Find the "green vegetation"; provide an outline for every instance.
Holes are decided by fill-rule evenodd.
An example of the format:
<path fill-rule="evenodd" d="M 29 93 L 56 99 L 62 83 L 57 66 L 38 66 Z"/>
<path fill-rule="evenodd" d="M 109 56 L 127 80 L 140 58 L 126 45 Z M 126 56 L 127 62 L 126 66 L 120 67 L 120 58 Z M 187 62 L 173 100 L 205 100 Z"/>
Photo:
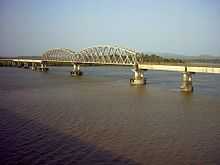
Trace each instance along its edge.
<path fill-rule="evenodd" d="M 12 62 L 8 60 L 1 60 L 0 58 L 0 67 L 12 66 Z"/>
<path fill-rule="evenodd" d="M 162 64 L 167 63 L 171 64 L 170 63 L 174 64 L 179 63 L 177 64 L 182 63 L 180 64 L 184 63 L 184 61 L 180 59 L 172 58 L 166 58 L 159 56 L 155 54 L 149 54 L 141 53 L 140 55 L 142 58 L 142 62 L 145 63 L 155 63 Z"/>

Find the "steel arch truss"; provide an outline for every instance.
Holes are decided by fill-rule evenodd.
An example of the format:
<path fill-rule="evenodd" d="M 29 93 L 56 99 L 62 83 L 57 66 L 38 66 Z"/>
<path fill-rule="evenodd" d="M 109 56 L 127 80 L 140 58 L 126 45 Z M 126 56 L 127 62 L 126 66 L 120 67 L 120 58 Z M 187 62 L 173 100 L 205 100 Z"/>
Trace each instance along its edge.
<path fill-rule="evenodd" d="M 55 49 L 50 49 L 42 55 L 42 60 L 47 61 L 62 62 L 69 62 L 73 61 L 73 57 L 74 57 L 76 53 L 73 51 L 69 49 L 65 48 L 53 48 Z"/>
<path fill-rule="evenodd" d="M 133 65 L 137 63 L 141 63 L 142 59 L 142 58 L 136 51 L 118 47 L 114 46 L 94 46 L 96 47 L 91 47 L 84 49 L 83 49 L 77 53 L 72 51 L 68 49 L 62 48 L 51 49 L 44 53 L 42 57 L 43 61 L 49 61 L 63 62 L 82 63 L 107 64 L 122 65 Z"/>
<path fill-rule="evenodd" d="M 80 58 L 80 62 L 81 61 L 84 63 L 88 63 L 107 64 L 126 65 L 133 65 L 136 63 L 142 62 L 141 61 L 141 57 L 133 50 L 131 50 L 114 46 L 95 46 L 97 47 L 92 47 L 84 49 L 79 52 L 81 60 Z"/>

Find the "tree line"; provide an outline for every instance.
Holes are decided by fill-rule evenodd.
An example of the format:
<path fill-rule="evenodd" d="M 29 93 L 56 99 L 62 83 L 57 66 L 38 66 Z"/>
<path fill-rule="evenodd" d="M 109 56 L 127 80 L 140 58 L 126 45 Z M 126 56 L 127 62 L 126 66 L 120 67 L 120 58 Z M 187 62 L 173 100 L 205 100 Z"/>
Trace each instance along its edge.
<path fill-rule="evenodd" d="M 140 53 L 139 55 L 141 56 L 143 64 L 144 63 L 184 63 L 184 61 L 180 59 L 174 58 L 168 58 L 162 57 L 158 55 L 154 54 L 150 54 Z"/>

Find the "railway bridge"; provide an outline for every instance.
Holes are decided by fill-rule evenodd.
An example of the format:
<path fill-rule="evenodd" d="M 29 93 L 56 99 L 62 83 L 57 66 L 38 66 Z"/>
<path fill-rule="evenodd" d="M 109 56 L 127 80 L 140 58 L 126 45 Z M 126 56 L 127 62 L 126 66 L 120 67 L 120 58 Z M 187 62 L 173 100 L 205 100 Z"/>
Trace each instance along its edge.
<path fill-rule="evenodd" d="M 83 74 L 80 68 L 81 63 L 82 64 L 109 65 L 131 66 L 133 67 L 132 71 L 134 72 L 134 76 L 130 80 L 131 85 L 142 85 L 146 84 L 146 80 L 144 76 L 143 72 L 147 70 L 175 71 L 181 72 L 181 83 L 180 87 L 181 91 L 186 92 L 193 92 L 192 75 L 196 73 L 211 73 L 220 74 L 220 68 L 216 67 L 201 66 L 173 65 L 165 65 L 143 64 L 143 58 L 140 53 L 134 50 L 115 46 L 103 45 L 100 46 L 96 46 L 83 49 L 77 52 L 71 50 L 66 48 L 55 48 L 47 50 L 46 52 L 42 54 L 41 59 L 12 59 L 16 66 L 24 66 L 26 69 L 32 63 L 32 70 L 39 70 L 44 72 L 49 71 L 48 64 L 53 63 L 72 63 L 73 67 L 72 71 L 69 73 L 73 76 L 79 76 Z"/>

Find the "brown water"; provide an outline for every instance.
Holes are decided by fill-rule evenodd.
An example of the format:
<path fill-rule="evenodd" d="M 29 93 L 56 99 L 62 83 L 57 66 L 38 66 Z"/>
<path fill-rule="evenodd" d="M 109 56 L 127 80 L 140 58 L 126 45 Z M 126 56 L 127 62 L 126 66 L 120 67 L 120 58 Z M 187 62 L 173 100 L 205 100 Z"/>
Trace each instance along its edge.
<path fill-rule="evenodd" d="M 70 67 L 54 67 L 47 73 L 36 72 L 17 68 L 0 68 L 0 164 L 68 164 L 86 165 L 91 164 L 123 164 L 170 165 L 174 164 L 181 165 L 189 164 L 196 165 L 220 165 L 220 75 L 197 74 L 193 77 L 195 90 L 191 95 L 182 94 L 178 89 L 180 81 L 180 74 L 175 72 L 146 72 L 149 84 L 145 87 L 133 87 L 128 84 L 131 73 L 129 68 L 113 67 L 93 67 L 83 68 L 84 74 L 81 78 L 73 78 L 69 76 Z"/>

